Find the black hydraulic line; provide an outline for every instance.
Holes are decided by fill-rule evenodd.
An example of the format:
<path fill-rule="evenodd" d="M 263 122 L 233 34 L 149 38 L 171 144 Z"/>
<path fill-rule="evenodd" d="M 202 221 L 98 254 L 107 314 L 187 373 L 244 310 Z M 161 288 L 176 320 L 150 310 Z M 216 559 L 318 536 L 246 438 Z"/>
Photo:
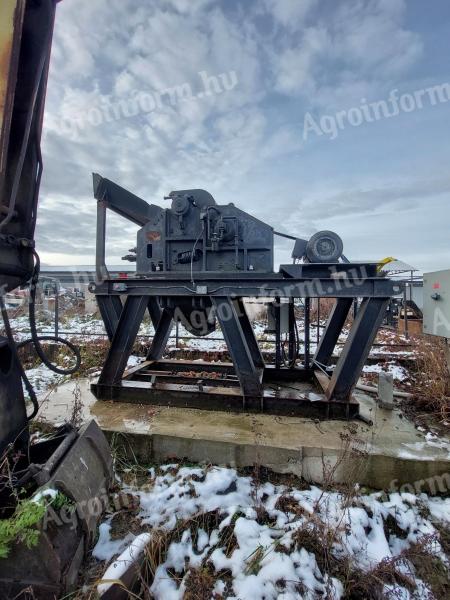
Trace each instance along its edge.
<path fill-rule="evenodd" d="M 288 234 L 282 233 L 277 231 L 273 231 L 274 235 L 288 239 L 296 241 L 299 238 L 290 235 Z"/>
<path fill-rule="evenodd" d="M 194 277 L 193 272 L 193 267 L 194 257 L 196 249 L 196 247 L 199 241 L 205 230 L 205 226 L 203 222 L 202 229 L 193 246 L 192 251 L 190 263 L 191 285 L 195 285 Z M 204 253 L 205 249 L 203 249 Z"/>
<path fill-rule="evenodd" d="M 304 329 L 305 327 L 304 336 L 304 363 L 305 369 L 310 369 L 310 298 L 304 298 Z"/>
<path fill-rule="evenodd" d="M 16 347 L 21 348 L 30 344 L 34 345 L 36 352 L 43 364 L 52 371 L 61 375 L 71 375 L 78 371 L 81 364 L 81 356 L 79 348 L 74 344 L 68 340 L 55 335 L 53 336 L 40 336 L 37 331 L 35 305 L 36 307 L 36 300 L 37 284 L 39 279 L 40 269 L 40 257 L 34 249 L 32 250 L 35 260 L 35 265 L 30 285 L 29 319 L 30 323 L 31 338 L 19 343 Z M 53 342 L 67 347 L 75 357 L 76 361 L 74 366 L 68 369 L 64 369 L 53 364 L 47 356 L 40 342 Z"/>
<path fill-rule="evenodd" d="M 280 321 L 281 317 L 281 309 L 280 298 L 276 297 L 273 305 L 275 314 L 275 365 L 277 369 L 281 368 L 282 355 L 281 332 L 281 325 Z"/>
<path fill-rule="evenodd" d="M 291 341 L 291 334 L 289 334 L 289 341 L 285 340 L 281 345 L 281 349 L 282 357 L 284 365 L 290 369 L 295 368 L 296 362 L 300 355 L 300 338 L 299 334 L 297 321 L 295 317 L 295 312 L 289 315 L 289 323 L 292 319 L 292 331 L 294 339 Z M 289 356 L 286 354 L 285 347 L 286 341 L 289 345 Z"/>
<path fill-rule="evenodd" d="M 37 396 L 24 370 L 17 351 L 18 346 L 16 344 L 13 336 L 7 311 L 3 296 L 0 294 L 0 306 L 6 334 L 10 347 L 19 369 L 20 375 L 33 405 L 33 412 L 27 417 L 29 421 L 34 418 L 38 413 L 39 407 Z"/>

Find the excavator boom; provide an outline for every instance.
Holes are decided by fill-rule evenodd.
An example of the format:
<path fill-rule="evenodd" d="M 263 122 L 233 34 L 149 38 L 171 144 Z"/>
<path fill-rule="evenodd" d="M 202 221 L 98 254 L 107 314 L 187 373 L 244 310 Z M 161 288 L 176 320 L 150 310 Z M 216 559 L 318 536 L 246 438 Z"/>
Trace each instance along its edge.
<path fill-rule="evenodd" d="M 40 145 L 47 79 L 56 3 L 55 0 L 2 0 L 0 8 L 0 289 L 3 294 L 27 282 L 30 278 L 33 267 L 33 250 L 39 187 L 42 170 Z"/>

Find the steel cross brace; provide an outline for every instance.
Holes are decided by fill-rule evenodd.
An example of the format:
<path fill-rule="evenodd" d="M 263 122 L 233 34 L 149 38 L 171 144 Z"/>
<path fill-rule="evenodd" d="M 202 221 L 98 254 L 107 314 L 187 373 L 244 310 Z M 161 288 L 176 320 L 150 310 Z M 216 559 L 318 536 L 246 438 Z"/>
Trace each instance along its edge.
<path fill-rule="evenodd" d="M 240 383 L 243 396 L 243 408 L 245 408 L 246 397 L 259 398 L 263 404 L 263 387 L 262 383 L 264 370 L 264 362 L 252 327 L 241 298 L 233 299 L 226 297 L 211 297 L 218 319 Z"/>
<path fill-rule="evenodd" d="M 111 342 L 116 331 L 123 308 L 120 296 L 112 296 L 100 295 L 96 297 L 101 316 L 102 317 L 109 340 Z"/>
<path fill-rule="evenodd" d="M 143 318 L 148 306 L 148 298 L 144 296 L 129 296 L 126 300 L 111 341 L 110 348 L 99 379 L 99 384 L 105 384 L 109 385 L 118 384 L 121 380 L 125 370 Z"/>
<path fill-rule="evenodd" d="M 390 298 L 365 298 L 353 322 L 348 336 L 344 346 L 326 390 L 326 394 L 329 399 L 345 400 L 350 398 L 351 393 L 358 380 L 386 311 Z M 330 320 L 334 326 L 330 334 L 326 331 L 317 353 L 322 359 L 329 360 L 328 352 L 332 341 L 336 337 L 337 329 L 337 323 L 345 323 L 344 312 L 350 310 L 351 305 L 347 303 L 345 307 L 341 300 L 340 306 L 336 305 Z"/>
<path fill-rule="evenodd" d="M 124 373 L 146 310 L 148 310 L 155 329 L 155 334 L 148 355 L 148 360 L 156 360 L 162 357 L 165 348 L 169 337 L 172 325 L 172 313 L 167 309 L 161 309 L 157 298 L 142 296 L 128 296 L 124 305 L 118 296 L 97 296 L 99 307 L 111 344 L 99 381 L 100 384 L 114 385 L 120 382 Z"/>
<path fill-rule="evenodd" d="M 166 308 L 160 313 L 160 317 L 157 322 L 153 321 L 155 332 L 152 343 L 147 355 L 147 360 L 158 360 L 162 358 L 166 346 L 172 329 L 173 321 L 173 312 Z"/>
<path fill-rule="evenodd" d="M 100 312 L 108 337 L 111 343 L 116 331 L 123 308 L 122 302 L 120 296 L 114 295 L 97 295 L 96 299 Z M 156 331 L 159 322 L 163 311 L 160 306 L 157 297 L 148 297 L 148 311 L 154 327 Z"/>
<path fill-rule="evenodd" d="M 252 326 L 247 314 L 242 298 L 236 298 L 232 302 L 244 336 L 249 348 L 254 364 L 257 369 L 265 369 L 265 363 L 261 352 Z"/>
<path fill-rule="evenodd" d="M 313 362 L 321 368 L 329 366 L 332 356 L 353 302 L 353 298 L 341 298 L 336 300 L 335 304 L 332 310 L 314 356 Z"/>

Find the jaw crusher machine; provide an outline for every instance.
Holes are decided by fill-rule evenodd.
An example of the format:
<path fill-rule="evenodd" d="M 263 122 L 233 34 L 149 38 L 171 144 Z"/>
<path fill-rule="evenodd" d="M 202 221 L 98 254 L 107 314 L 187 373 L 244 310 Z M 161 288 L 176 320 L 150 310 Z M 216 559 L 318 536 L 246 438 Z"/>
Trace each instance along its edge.
<path fill-rule="evenodd" d="M 110 349 L 98 381 L 92 387 L 97 398 L 218 410 L 257 411 L 286 415 L 303 414 L 325 418 L 352 418 L 358 415 L 358 405 L 352 394 L 383 318 L 390 298 L 401 290 L 399 284 L 379 275 L 376 263 L 350 263 L 343 254 L 343 243 L 337 234 L 329 231 L 319 232 L 307 240 L 276 232 L 272 227 L 240 209 L 232 203 L 220 206 L 207 191 L 199 189 L 173 191 L 164 199 L 172 204 L 168 207 L 150 204 L 109 180 L 94 173 L 94 195 L 98 202 L 97 231 L 96 282 L 92 286 L 110 341 Z M 177 321 L 192 334 L 199 337 L 211 334 L 219 323 L 231 360 L 227 363 L 190 362 L 185 360 L 162 360 L 173 325 Z M 126 258 L 136 263 L 136 272 L 119 279 L 110 278 L 105 260 L 106 218 L 108 208 L 138 226 L 137 245 Z M 264 359 L 245 308 L 244 298 L 264 298 L 267 302 L 269 330 L 276 337 L 273 359 Z M 311 352 L 310 327 L 311 302 L 312 298 L 335 298 L 335 304 L 315 350 Z M 127 370 L 127 362 L 144 318 L 148 311 L 155 331 L 145 361 L 137 367 Z M 281 235 L 294 240 L 293 263 L 281 265 L 278 272 L 274 271 L 274 235 Z M 333 354 L 351 309 L 357 306 L 347 338 L 336 364 L 332 365 Z M 302 299 L 305 338 L 300 340 L 294 302 Z M 311 383 L 319 392 L 311 391 Z"/>

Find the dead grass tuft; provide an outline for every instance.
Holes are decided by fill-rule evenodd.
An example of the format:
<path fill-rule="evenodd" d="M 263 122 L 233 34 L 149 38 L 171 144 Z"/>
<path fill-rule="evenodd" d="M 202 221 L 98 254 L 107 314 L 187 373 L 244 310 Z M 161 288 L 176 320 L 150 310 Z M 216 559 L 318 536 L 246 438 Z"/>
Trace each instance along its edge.
<path fill-rule="evenodd" d="M 443 421 L 448 419 L 450 415 L 450 377 L 447 365 L 446 356 L 445 340 L 424 337 L 422 342 L 418 348 L 417 355 L 417 370 L 413 377 L 413 390 L 414 396 L 412 408 L 416 411 L 422 411 L 433 414 L 437 418 Z"/>
<path fill-rule="evenodd" d="M 305 511 L 291 495 L 287 494 L 280 497 L 277 501 L 275 505 L 275 509 L 279 510 L 286 514 L 286 515 L 290 514 L 294 514 L 295 516 L 299 517 L 305 514 Z"/>
<path fill-rule="evenodd" d="M 71 413 L 69 418 L 69 422 L 76 430 L 80 427 L 83 421 L 83 410 L 84 406 L 82 400 L 82 395 L 80 387 L 78 383 L 76 383 L 75 388 L 72 393 L 74 398 L 72 406 Z"/>
<path fill-rule="evenodd" d="M 439 534 L 423 536 L 417 543 L 411 545 L 402 555 L 411 562 L 415 569 L 418 577 L 429 584 L 432 591 L 433 597 L 437 600 L 447 600 L 450 596 L 450 574 L 448 568 L 436 554 L 436 550 L 440 543 L 444 551 L 448 550 L 448 546 L 450 537 L 449 529 L 441 528 Z"/>
<path fill-rule="evenodd" d="M 404 595 L 398 595 L 394 592 L 387 595 L 384 591 L 384 585 L 398 585 L 412 592 L 415 588 L 412 578 L 409 577 L 399 570 L 406 565 L 404 557 L 396 557 L 392 559 L 385 559 L 369 572 L 364 572 L 359 570 L 355 570 L 350 567 L 348 562 L 344 561 L 345 572 L 341 574 L 341 579 L 344 585 L 344 598 L 347 600 L 378 600 L 387 599 L 392 600 L 397 597 L 402 598 Z M 344 573 L 345 578 L 342 577 Z"/>
<path fill-rule="evenodd" d="M 210 600 L 211 598 L 216 579 L 216 576 L 209 566 L 193 569 L 189 569 L 186 580 L 186 590 L 184 596 L 184 600 Z"/>

